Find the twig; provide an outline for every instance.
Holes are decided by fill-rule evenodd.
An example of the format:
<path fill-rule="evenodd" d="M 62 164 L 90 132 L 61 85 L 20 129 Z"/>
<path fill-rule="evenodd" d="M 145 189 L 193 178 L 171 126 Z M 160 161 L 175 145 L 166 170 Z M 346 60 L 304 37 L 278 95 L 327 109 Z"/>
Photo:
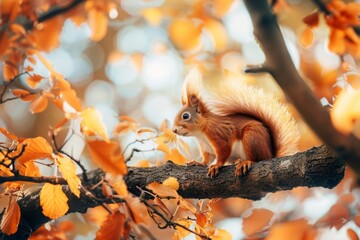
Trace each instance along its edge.
<path fill-rule="evenodd" d="M 133 157 L 135 152 L 149 152 L 157 150 L 155 148 L 144 150 L 139 149 L 137 148 L 133 148 L 129 156 L 125 159 L 125 163 L 129 162 L 132 158 Z"/>
<path fill-rule="evenodd" d="M 67 185 L 67 183 L 65 179 L 61 177 L 55 177 L 51 176 L 51 177 L 46 176 L 36 177 L 19 175 L 16 175 L 12 176 L 0 176 L 0 184 L 7 182 L 21 181 L 39 183 L 50 183 L 55 185 L 59 184 L 63 185 Z"/>

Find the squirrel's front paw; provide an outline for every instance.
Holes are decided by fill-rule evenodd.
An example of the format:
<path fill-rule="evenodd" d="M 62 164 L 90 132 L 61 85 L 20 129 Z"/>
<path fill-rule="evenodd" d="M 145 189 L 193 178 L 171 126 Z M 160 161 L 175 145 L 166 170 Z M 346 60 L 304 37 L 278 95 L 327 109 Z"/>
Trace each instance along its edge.
<path fill-rule="evenodd" d="M 253 162 L 249 160 L 239 160 L 235 161 L 236 168 L 235 171 L 235 175 L 238 177 L 244 175 L 248 172 L 251 167 L 253 163 Z"/>
<path fill-rule="evenodd" d="M 219 174 L 219 170 L 220 166 L 216 165 L 212 165 L 210 166 L 209 166 L 207 175 L 212 178 L 213 178 Z"/>

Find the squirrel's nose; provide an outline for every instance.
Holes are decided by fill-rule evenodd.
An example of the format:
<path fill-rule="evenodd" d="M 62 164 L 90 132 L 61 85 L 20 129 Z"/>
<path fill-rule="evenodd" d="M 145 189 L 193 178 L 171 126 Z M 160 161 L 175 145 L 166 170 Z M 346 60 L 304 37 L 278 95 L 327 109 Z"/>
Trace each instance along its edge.
<path fill-rule="evenodd" d="M 177 133 L 177 128 L 174 128 L 172 129 L 175 134 Z"/>

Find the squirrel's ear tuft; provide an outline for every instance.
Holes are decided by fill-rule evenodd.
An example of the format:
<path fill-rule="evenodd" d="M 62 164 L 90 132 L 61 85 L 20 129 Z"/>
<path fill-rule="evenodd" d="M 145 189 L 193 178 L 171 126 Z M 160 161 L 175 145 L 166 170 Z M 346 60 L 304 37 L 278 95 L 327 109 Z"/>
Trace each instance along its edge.
<path fill-rule="evenodd" d="M 195 101 L 199 102 L 200 98 L 200 91 L 202 87 L 202 75 L 198 69 L 196 68 L 192 68 L 186 77 L 183 85 L 182 94 L 182 104 L 184 105 L 188 104 L 190 105 L 194 105 L 193 101 Z"/>

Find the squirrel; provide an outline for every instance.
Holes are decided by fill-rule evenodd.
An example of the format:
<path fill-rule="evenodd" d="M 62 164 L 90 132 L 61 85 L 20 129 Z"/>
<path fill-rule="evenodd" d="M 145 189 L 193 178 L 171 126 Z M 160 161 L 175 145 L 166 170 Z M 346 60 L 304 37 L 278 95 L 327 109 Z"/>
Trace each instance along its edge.
<path fill-rule="evenodd" d="M 207 175 L 213 178 L 219 174 L 219 169 L 228 161 L 234 161 L 236 166 L 235 175 L 240 176 L 244 175 L 250 170 L 252 163 L 297 153 L 297 144 L 299 137 L 298 130 L 294 119 L 286 107 L 277 100 L 275 96 L 265 93 L 262 89 L 241 83 L 237 84 L 238 87 L 222 87 L 214 93 L 204 93 L 202 74 L 194 67 L 185 78 L 182 91 L 182 107 L 175 117 L 172 131 L 178 135 L 195 137 L 198 141 L 202 157 L 201 163 L 194 160 L 186 165 L 208 165 L 210 160 L 214 160 L 208 168 Z"/>

